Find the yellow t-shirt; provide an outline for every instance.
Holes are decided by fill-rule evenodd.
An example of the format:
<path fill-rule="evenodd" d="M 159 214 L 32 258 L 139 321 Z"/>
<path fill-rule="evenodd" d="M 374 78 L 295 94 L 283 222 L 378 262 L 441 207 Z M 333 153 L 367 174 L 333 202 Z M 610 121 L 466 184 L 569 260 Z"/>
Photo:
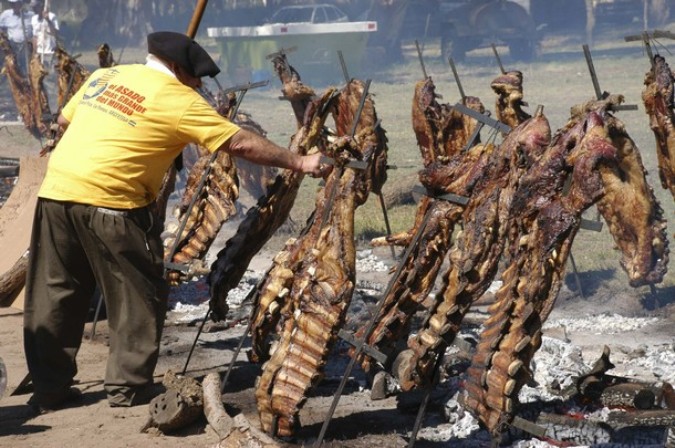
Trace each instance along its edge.
<path fill-rule="evenodd" d="M 164 175 L 173 161 L 188 143 L 196 143 L 213 152 L 238 131 L 238 127 L 220 115 L 195 91 L 169 75 L 144 65 L 134 64 L 96 70 L 61 112 L 71 123 L 50 157 L 47 173 L 39 192 L 39 197 L 105 207 L 125 209 L 145 206 L 156 198 Z"/>

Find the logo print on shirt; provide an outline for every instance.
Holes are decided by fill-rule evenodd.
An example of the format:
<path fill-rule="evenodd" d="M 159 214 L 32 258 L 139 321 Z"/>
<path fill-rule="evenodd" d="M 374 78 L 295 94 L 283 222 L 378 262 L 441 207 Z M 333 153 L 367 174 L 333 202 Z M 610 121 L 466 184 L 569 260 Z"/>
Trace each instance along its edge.
<path fill-rule="evenodd" d="M 87 100 L 95 98 L 105 91 L 108 86 L 108 81 L 114 77 L 120 71 L 116 69 L 109 69 L 99 78 L 94 79 L 87 85 L 87 89 L 83 95 L 83 99 Z"/>

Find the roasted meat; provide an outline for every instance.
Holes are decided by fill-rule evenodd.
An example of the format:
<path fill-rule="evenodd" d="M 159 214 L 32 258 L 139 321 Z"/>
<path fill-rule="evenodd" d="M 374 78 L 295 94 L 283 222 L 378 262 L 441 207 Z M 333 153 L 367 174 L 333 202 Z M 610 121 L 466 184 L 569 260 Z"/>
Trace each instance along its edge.
<path fill-rule="evenodd" d="M 437 100 L 438 96 L 435 92 L 435 85 L 429 76 L 416 84 L 412 105 L 412 123 L 424 167 L 427 167 L 438 160 L 446 160 L 450 157 L 461 152 L 476 129 L 477 124 L 476 120 L 460 113 L 447 104 L 440 104 Z M 377 238 L 372 241 L 373 246 L 393 245 L 408 246 L 416 230 L 421 224 L 430 204 L 430 200 L 424 196 L 419 203 L 417 209 L 413 227 L 409 230 L 385 237 Z M 467 96 L 463 104 L 482 114 L 485 110 L 479 99 L 475 97 Z"/>
<path fill-rule="evenodd" d="M 287 297 L 280 310 L 283 317 L 278 341 L 271 350 L 270 358 L 263 367 L 263 373 L 257 385 L 256 394 L 261 423 L 265 432 L 276 431 L 275 435 L 292 436 L 299 422 L 297 415 L 306 398 L 308 390 L 319 381 L 330 350 L 339 330 L 343 326 L 347 309 L 350 303 L 355 281 L 355 249 L 353 229 L 354 209 L 366 200 L 370 186 L 383 182 L 364 180 L 374 172 L 370 167 L 364 170 L 358 170 L 347 165 L 351 159 L 372 162 L 380 158 L 375 153 L 386 148 L 379 140 L 375 127 L 374 108 L 370 96 L 358 122 L 355 138 L 342 134 L 355 121 L 360 99 L 365 92 L 363 83 L 353 79 L 340 95 L 335 116 L 337 139 L 326 150 L 335 162 L 335 167 L 327 179 L 325 187 L 318 194 L 315 211 L 309 227 L 292 246 L 297 249 L 294 253 L 284 252 L 295 257 L 291 260 L 275 260 L 275 267 L 284 262 L 287 269 L 277 284 L 285 288 Z"/>
<path fill-rule="evenodd" d="M 448 344 L 452 342 L 459 331 L 463 318 L 472 305 L 488 288 L 495 277 L 511 226 L 509 222 L 511 201 L 522 176 L 539 158 L 550 142 L 550 128 L 547 120 L 541 113 L 512 130 L 499 147 L 492 152 L 462 214 L 463 231 L 459 232 L 449 252 L 450 264 L 436 297 L 443 300 L 435 300 L 422 327 L 408 342 L 410 350 L 402 352 L 395 363 L 397 367 L 395 374 L 404 390 L 431 382 L 436 359 L 441 356 Z"/>
<path fill-rule="evenodd" d="M 655 196 L 652 187 L 647 183 L 646 173 L 639 150 L 628 134 L 623 123 L 611 113 L 613 107 L 623 103 L 623 97 L 619 95 L 611 95 L 603 100 L 589 102 L 572 109 L 572 119 L 581 120 L 589 111 L 595 111 L 602 117 L 608 136 L 617 152 L 617 163 L 607 166 L 601 164 L 600 171 L 603 181 L 604 193 L 597 203 L 597 207 L 607 224 L 615 242 L 621 253 L 621 265 L 628 275 L 630 285 L 635 287 L 662 282 L 667 270 L 669 249 L 666 231 L 666 221 L 663 216 L 663 211 Z"/>
<path fill-rule="evenodd" d="M 90 74 L 86 68 L 82 65 L 72 56 L 59 46 L 55 50 L 55 56 L 57 61 L 56 68 L 58 87 L 58 95 L 57 100 L 59 109 L 63 107 L 78 90 L 81 85 L 86 81 Z"/>
<path fill-rule="evenodd" d="M 254 297 L 254 305 L 251 329 L 252 347 L 248 357 L 255 362 L 267 360 L 269 349 L 268 336 L 274 331 L 280 319 L 287 315 L 288 297 L 294 274 L 315 241 L 322 226 L 323 215 L 316 209 L 300 237 L 290 239 L 283 250 L 275 257 L 273 264 L 258 285 Z M 382 128 L 373 129 L 377 122 L 377 118 L 372 97 L 368 95 L 357 127 L 362 133 L 368 131 L 368 140 L 374 140 L 372 154 L 369 163 L 370 175 L 358 177 L 357 182 L 364 182 L 356 186 L 354 190 L 356 205 L 361 205 L 367 196 L 368 188 L 384 183 L 382 179 L 365 179 L 370 176 L 383 174 L 373 168 L 386 154 L 387 149 Z M 358 80 L 352 80 L 345 91 L 339 95 L 335 115 L 335 120 L 338 134 L 350 129 L 354 119 L 355 112 L 358 108 L 361 94 L 364 90 L 364 84 Z M 320 132 L 323 121 L 317 121 L 310 132 Z M 325 98 L 332 96 L 327 92 Z"/>
<path fill-rule="evenodd" d="M 0 50 L 4 55 L 4 66 L 3 71 L 8 80 L 11 93 L 25 127 L 33 136 L 39 139 L 46 137 L 49 129 L 48 123 L 43 121 L 43 117 L 51 117 L 45 93 L 42 85 L 42 81 L 46 73 L 43 69 L 38 58 L 34 58 L 30 63 L 28 76 L 24 76 L 18 68 L 16 56 L 9 43 L 6 33 L 0 31 Z"/>
<path fill-rule="evenodd" d="M 511 260 L 502 276 L 503 286 L 496 292 L 496 302 L 489 308 L 490 316 L 487 320 L 466 378 L 464 404 L 467 409 L 477 416 L 493 435 L 498 437 L 514 415 L 520 389 L 531 378 L 530 361 L 541 344 L 541 329 L 553 306 L 563 279 L 566 263 L 574 237 L 579 229 L 582 213 L 605 193 L 599 166 L 616 164 L 616 149 L 611 145 L 601 116 L 592 111 L 583 120 L 565 128 L 557 134 L 551 145 L 522 178 L 511 202 L 511 214 L 518 232 L 518 244 L 510 247 L 516 252 L 509 255 Z"/>
<path fill-rule="evenodd" d="M 513 129 L 529 118 L 529 114 L 521 109 L 526 104 L 522 101 L 523 95 L 522 87 L 523 77 L 521 71 L 512 71 L 500 75 L 492 81 L 491 87 L 497 95 L 496 106 L 495 104 L 496 119 L 508 125 Z"/>
<path fill-rule="evenodd" d="M 183 199 L 177 211 L 177 220 L 184 225 L 169 233 L 173 235 L 164 239 L 167 269 L 166 276 L 170 284 L 176 285 L 194 275 L 195 267 L 200 264 L 217 235 L 223 223 L 236 213 L 235 202 L 239 194 L 239 189 L 236 168 L 230 155 L 220 150 L 211 164 L 211 155 L 199 159 L 189 174 Z M 172 264 L 185 266 L 186 270 L 179 269 Z M 205 179 L 203 175 L 208 172 Z"/>
<path fill-rule="evenodd" d="M 675 106 L 673 94 L 673 85 L 675 78 L 664 57 L 660 55 L 655 55 L 653 61 L 652 68 L 646 73 L 644 82 L 645 86 L 642 97 L 649 120 L 650 126 L 655 136 L 658 162 L 658 172 L 662 187 L 669 190 L 675 200 L 675 136 L 673 107 Z"/>
<path fill-rule="evenodd" d="M 257 205 L 249 210 L 234 236 L 228 240 L 225 246 L 217 255 L 216 260 L 212 265 L 208 280 L 210 286 L 211 306 L 213 317 L 219 320 L 225 319 L 228 311 L 227 296 L 230 290 L 236 287 L 243 276 L 251 260 L 274 233 L 288 218 L 304 175 L 290 170 L 285 170 L 265 185 L 265 194 L 259 197 Z M 282 83 L 282 92 L 291 104 L 295 114 L 302 114 L 298 119 L 301 124 L 291 140 L 289 150 L 301 154 L 306 154 L 315 146 L 320 149 L 325 147 L 326 141 L 323 131 L 325 121 L 331 109 L 335 94 L 335 89 L 328 89 L 323 96 L 312 101 L 315 95 L 312 89 L 302 84 L 296 71 L 288 62 L 284 54 L 280 53 L 275 56 L 273 62 Z M 233 96 L 220 101 L 222 113 L 233 107 Z M 267 313 L 267 308 L 263 304 L 262 314 Z M 272 173 L 266 171 L 265 178 Z"/>
<path fill-rule="evenodd" d="M 425 169 L 420 172 L 420 180 L 428 192 L 419 202 L 413 228 L 406 232 L 373 241 L 375 245 L 384 243 L 408 245 L 396 283 L 388 290 L 375 325 L 367 343 L 387 355 L 394 353 L 399 340 L 409 332 L 410 320 L 431 291 L 450 244 L 454 227 L 464 211 L 464 205 L 433 197 L 440 194 L 451 193 L 463 197 L 470 196 L 474 185 L 489 154 L 493 149 L 493 145 L 476 145 L 464 153 L 464 149 L 477 124 L 476 120 L 459 113 L 448 106 L 437 104 L 434 83 L 428 78 L 416 85 L 412 108 L 413 124 Z M 466 97 L 465 104 L 480 112 L 484 112 L 482 105 L 476 97 Z M 364 355 L 362 362 L 364 369 L 370 372 L 372 359 Z M 364 336 L 363 329 L 356 333 L 360 337 Z"/>
<path fill-rule="evenodd" d="M 224 319 L 228 312 L 227 297 L 228 292 L 237 286 L 252 259 L 275 232 L 288 218 L 304 175 L 290 170 L 283 170 L 269 186 L 266 194 L 259 199 L 257 205 L 249 209 L 244 219 L 240 224 L 235 235 L 228 240 L 223 248 L 218 252 L 216 260 L 212 265 L 208 280 L 211 292 L 211 308 L 217 319 Z M 322 148 L 326 145 L 322 131 L 324 123 L 331 108 L 334 90 L 329 89 L 323 96 L 311 103 L 307 109 L 304 125 L 293 135 L 289 150 L 301 154 L 306 154 L 315 146 Z M 258 310 L 261 314 L 254 318 L 256 326 L 261 325 L 270 305 L 264 298 L 258 298 Z"/>

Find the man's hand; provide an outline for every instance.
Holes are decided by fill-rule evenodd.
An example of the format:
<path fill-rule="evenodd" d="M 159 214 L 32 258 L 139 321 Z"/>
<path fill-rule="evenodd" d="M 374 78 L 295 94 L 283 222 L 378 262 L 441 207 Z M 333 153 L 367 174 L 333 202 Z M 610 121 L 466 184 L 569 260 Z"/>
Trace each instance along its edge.
<path fill-rule="evenodd" d="M 320 160 L 322 156 L 322 154 L 318 152 L 310 155 L 303 156 L 301 160 L 301 170 L 303 173 L 310 174 L 311 176 L 316 178 L 324 176 L 331 172 L 332 167 L 326 164 L 322 164 Z"/>

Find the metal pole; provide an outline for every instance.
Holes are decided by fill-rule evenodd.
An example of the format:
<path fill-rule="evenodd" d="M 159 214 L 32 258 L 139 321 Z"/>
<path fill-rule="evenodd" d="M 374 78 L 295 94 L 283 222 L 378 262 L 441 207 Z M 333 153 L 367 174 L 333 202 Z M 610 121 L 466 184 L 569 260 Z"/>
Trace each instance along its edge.
<path fill-rule="evenodd" d="M 379 201 L 383 214 L 387 235 L 390 236 L 392 235 L 392 232 L 389 220 L 386 206 L 383 194 L 381 191 L 377 194 Z M 390 244 L 390 247 L 393 259 L 397 258 L 396 257 L 396 252 L 394 246 Z"/>
<path fill-rule="evenodd" d="M 317 448 L 321 446 L 330 421 L 334 413 L 347 381 L 356 361 L 361 353 L 366 342 L 371 335 L 375 327 L 375 321 L 383 308 L 387 297 L 394 285 L 398 280 L 403 270 L 407 260 L 413 250 L 417 245 L 419 239 L 425 230 L 431 214 L 429 209 L 428 209 L 419 228 L 413 237 L 398 265 L 397 270 L 391 278 L 384 293 L 381 296 L 361 340 L 357 340 L 354 346 L 354 353 L 344 373 L 341 381 L 335 394 L 327 415 L 324 420 L 323 424 L 318 437 L 314 445 Z"/>
<path fill-rule="evenodd" d="M 492 43 L 491 46 L 496 59 L 499 67 L 502 74 L 506 74 L 506 72 L 502 63 L 500 56 L 494 43 Z"/>
<path fill-rule="evenodd" d="M 102 308 L 103 300 L 103 295 L 99 290 L 98 293 L 98 301 L 93 320 L 92 324 L 92 328 L 90 336 L 90 340 L 93 341 L 95 337 L 96 327 L 98 319 L 100 315 L 100 312 Z"/>
<path fill-rule="evenodd" d="M 452 57 L 450 57 L 449 59 L 448 57 L 449 64 L 453 73 L 462 101 L 464 101 L 466 97 L 464 90 L 455 65 Z"/>
<path fill-rule="evenodd" d="M 205 324 L 210 314 L 211 309 L 210 305 L 202 320 L 196 336 L 191 347 L 183 369 L 181 375 L 185 375 L 190 361 L 198 340 L 203 330 Z"/>
<path fill-rule="evenodd" d="M 570 252 L 569 258 L 572 266 L 578 290 L 582 298 L 585 298 L 582 287 L 577 268 L 574 258 L 572 253 Z"/>
<path fill-rule="evenodd" d="M 423 52 L 417 40 L 415 40 L 415 43 L 418 55 L 419 60 L 422 70 L 424 77 L 424 79 L 427 79 L 428 77 L 426 69 L 423 58 Z"/>

